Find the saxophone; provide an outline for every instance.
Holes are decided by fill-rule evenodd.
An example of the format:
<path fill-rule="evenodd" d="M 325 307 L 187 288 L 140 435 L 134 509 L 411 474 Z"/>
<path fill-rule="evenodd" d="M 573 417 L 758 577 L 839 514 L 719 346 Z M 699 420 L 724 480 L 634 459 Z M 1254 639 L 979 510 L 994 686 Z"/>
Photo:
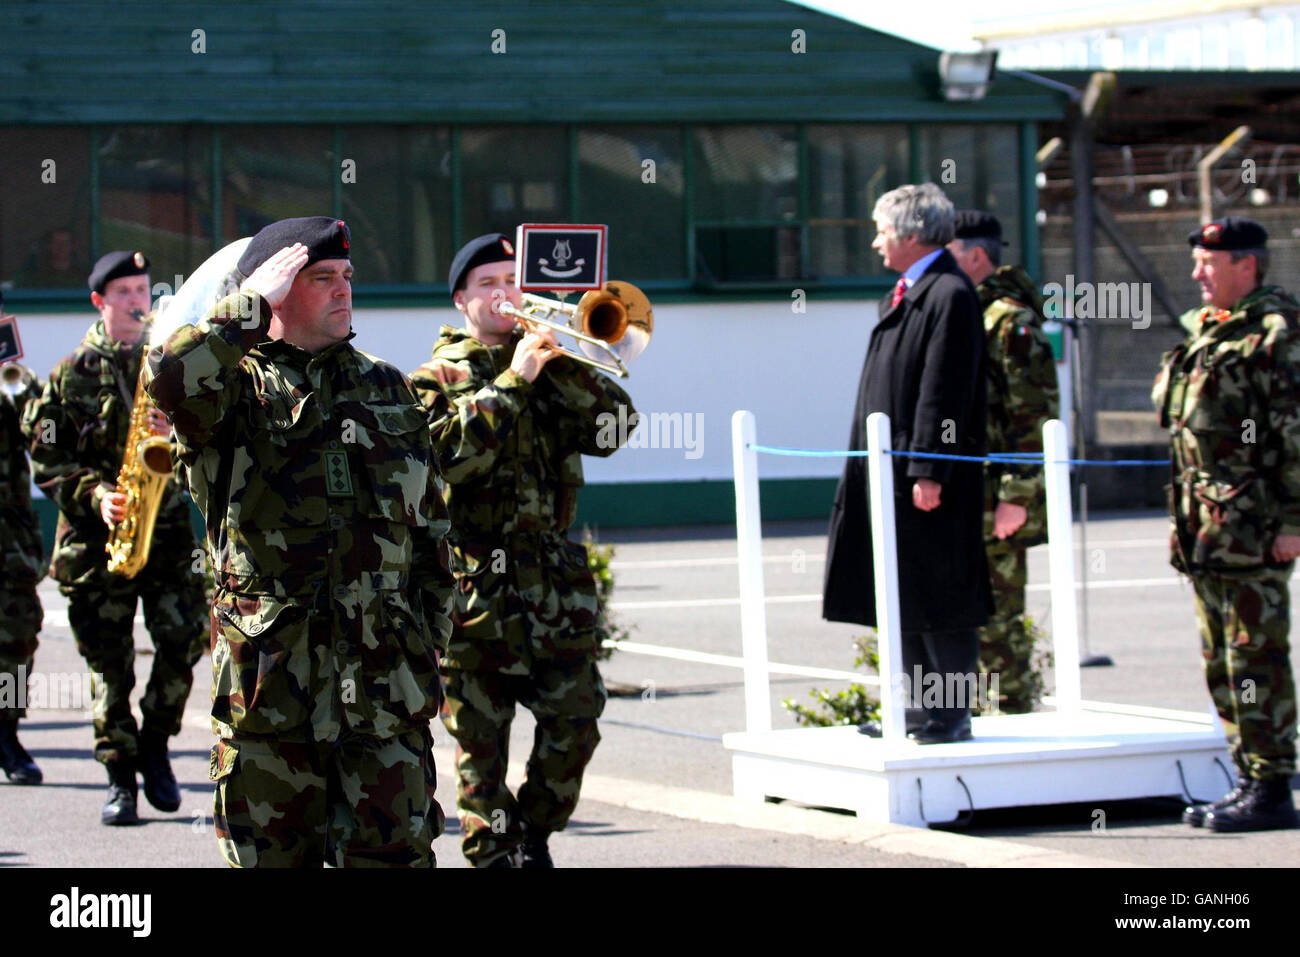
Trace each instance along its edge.
<path fill-rule="evenodd" d="M 148 342 L 146 337 L 130 420 L 123 461 L 117 480 L 117 491 L 126 493 L 126 514 L 122 521 L 111 526 L 106 548 L 109 558 L 107 567 L 109 572 L 133 578 L 142 570 L 148 560 L 156 519 L 167 485 L 173 475 L 170 441 L 153 433 L 149 426 L 150 412 L 156 408 L 145 391 Z M 137 310 L 137 319 L 144 315 Z"/>

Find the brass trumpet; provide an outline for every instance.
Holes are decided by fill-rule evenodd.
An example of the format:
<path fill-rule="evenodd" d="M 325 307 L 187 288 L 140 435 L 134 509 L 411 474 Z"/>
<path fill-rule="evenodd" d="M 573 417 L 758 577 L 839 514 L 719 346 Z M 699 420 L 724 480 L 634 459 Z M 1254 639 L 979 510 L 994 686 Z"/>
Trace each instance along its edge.
<path fill-rule="evenodd" d="M 0 367 L 0 389 L 9 400 L 13 401 L 36 378 L 34 374 L 28 367 L 16 362 L 9 362 Z"/>
<path fill-rule="evenodd" d="M 526 327 L 540 325 L 574 337 L 580 353 L 562 347 L 558 351 L 578 361 L 619 377 L 629 376 L 625 363 L 641 355 L 653 335 L 653 312 L 649 300 L 639 288 L 629 282 L 609 280 L 601 289 L 588 292 L 574 305 L 528 293 L 522 294 L 523 305 L 520 309 L 505 301 L 498 310 L 501 315 L 513 317 Z M 603 352 L 612 362 L 605 362 L 600 357 Z M 556 321 L 559 316 L 566 317 L 566 321 Z"/>

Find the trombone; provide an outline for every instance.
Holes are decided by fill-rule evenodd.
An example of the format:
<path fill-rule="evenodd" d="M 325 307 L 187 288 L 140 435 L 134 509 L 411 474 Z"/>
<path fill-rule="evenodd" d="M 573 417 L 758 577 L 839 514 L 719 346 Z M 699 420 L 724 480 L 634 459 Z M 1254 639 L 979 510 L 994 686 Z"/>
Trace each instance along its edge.
<path fill-rule="evenodd" d="M 580 353 L 562 347 L 558 351 L 578 361 L 619 377 L 629 376 L 625 363 L 641 355 L 653 335 L 653 314 L 649 300 L 639 288 L 629 282 L 609 281 L 599 290 L 589 291 L 574 305 L 528 293 L 522 294 L 523 308 L 517 308 L 507 301 L 502 303 L 498 310 L 501 315 L 513 317 L 524 326 L 538 325 L 550 327 L 556 332 L 575 336 Z M 610 361 L 603 361 L 602 352 Z M 566 321 L 556 321 L 561 315 Z"/>

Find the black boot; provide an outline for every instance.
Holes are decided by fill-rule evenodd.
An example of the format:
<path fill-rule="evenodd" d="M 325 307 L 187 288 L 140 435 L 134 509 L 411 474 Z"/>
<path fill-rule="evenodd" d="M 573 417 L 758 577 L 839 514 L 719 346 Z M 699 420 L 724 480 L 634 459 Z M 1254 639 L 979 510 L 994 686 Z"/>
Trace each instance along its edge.
<path fill-rule="evenodd" d="M 1203 826 L 1205 817 L 1209 813 L 1230 806 L 1242 797 L 1247 779 L 1242 774 L 1238 773 L 1236 786 L 1225 795 L 1216 801 L 1205 803 L 1188 805 L 1183 811 L 1183 822 L 1191 826 L 1199 828 Z"/>
<path fill-rule="evenodd" d="M 101 812 L 101 824 L 111 826 L 138 824 L 137 809 L 137 786 L 135 776 L 135 763 L 129 759 L 121 759 L 106 765 L 110 786 L 108 798 Z"/>
<path fill-rule="evenodd" d="M 7 718 L 0 720 L 0 765 L 9 781 L 18 785 L 40 785 L 43 780 L 42 772 L 17 738 L 18 718 Z"/>
<path fill-rule="evenodd" d="M 160 811 L 173 812 L 180 808 L 181 798 L 178 785 L 170 765 L 167 753 L 167 737 L 146 733 L 141 735 L 139 745 L 139 766 L 146 798 L 151 805 Z"/>
<path fill-rule="evenodd" d="M 1208 812 L 1204 819 L 1204 826 L 1216 832 L 1233 832 L 1284 829 L 1297 827 L 1297 817 L 1292 801 L 1289 776 L 1264 780 L 1248 780 L 1241 797 L 1229 806 Z"/>
<path fill-rule="evenodd" d="M 521 848 L 521 857 L 519 867 L 523 869 L 551 869 L 555 867 L 548 848 L 549 832 L 525 828 L 524 838 Z"/>

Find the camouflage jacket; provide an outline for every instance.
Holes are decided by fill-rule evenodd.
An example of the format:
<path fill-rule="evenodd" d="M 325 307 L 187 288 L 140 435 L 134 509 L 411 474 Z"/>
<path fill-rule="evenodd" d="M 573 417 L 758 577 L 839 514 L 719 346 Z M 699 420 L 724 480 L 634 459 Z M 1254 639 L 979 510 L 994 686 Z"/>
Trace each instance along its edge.
<path fill-rule="evenodd" d="M 1043 331 L 1043 298 L 1020 266 L 1003 266 L 978 285 L 977 291 L 984 314 L 988 360 L 988 452 L 1041 453 L 1043 423 L 1059 416 L 1059 394 L 1052 346 Z M 1045 541 L 1044 471 L 1040 465 L 1022 467 L 991 463 L 986 466 L 986 539 L 992 539 L 992 511 L 1000 501 L 1022 506 L 1030 512 L 1024 525 L 1010 541 L 1027 546 Z"/>
<path fill-rule="evenodd" d="M 385 739 L 436 714 L 441 698 L 435 651 L 450 629 L 451 580 L 443 553 L 447 526 L 431 458 L 426 418 L 402 372 L 340 341 L 314 354 L 266 335 L 271 309 L 262 297 L 237 293 L 222 301 L 196 326 L 184 326 L 150 354 L 150 395 L 173 422 L 192 495 L 205 519 L 207 546 L 217 574 L 212 623 L 214 728 L 220 736 L 259 735 L 335 740 L 344 728 Z"/>
<path fill-rule="evenodd" d="M 1300 303 L 1279 287 L 1263 285 L 1246 296 L 1230 310 L 1198 309 L 1194 336 L 1163 355 L 1152 396 L 1161 426 L 1169 430 L 1171 441 L 1171 564 L 1182 572 L 1249 575 L 1266 568 L 1286 567 L 1271 558 L 1272 541 L 1280 534 L 1300 534 Z"/>
<path fill-rule="evenodd" d="M 20 424 L 25 406 L 38 397 L 41 391 L 39 380 L 34 380 L 21 387 L 13 397 L 6 392 L 0 392 L 0 575 L 6 581 L 33 583 L 43 578 L 43 551 L 38 521 L 32 505 L 31 490 L 31 473 L 28 460 L 28 442 Z"/>
<path fill-rule="evenodd" d="M 500 346 L 486 346 L 462 330 L 443 326 L 431 360 L 411 374 L 414 386 L 429 413 L 434 452 L 448 486 L 447 500 L 452 526 L 452 566 L 458 580 L 454 630 L 446 658 L 447 667 L 526 674 L 532 658 L 594 654 L 598 602 L 584 547 L 567 539 L 564 534 L 574 520 L 578 488 L 583 482 L 581 455 L 609 456 L 628 439 L 607 426 L 624 406 L 629 433 L 637 421 L 628 396 L 613 380 L 567 358 L 553 359 L 532 384 L 510 369 L 517 339 Z M 441 379 L 464 378 L 444 385 L 434 371 L 445 363 L 453 372 Z"/>
<path fill-rule="evenodd" d="M 51 577 L 64 584 L 85 584 L 108 572 L 106 547 L 109 531 L 98 510 L 103 495 L 114 490 L 123 459 L 144 347 L 122 345 L 108 336 L 101 319 L 90 328 L 78 349 L 55 366 L 40 398 L 29 403 L 24 414 L 24 428 L 31 440 L 32 467 L 37 485 L 58 507 L 59 515 L 50 567 Z M 166 556 L 168 561 L 193 561 L 189 549 L 194 547 L 190 506 L 180 481 L 169 482 L 156 521 L 156 540 L 185 541 L 184 554 Z"/>

